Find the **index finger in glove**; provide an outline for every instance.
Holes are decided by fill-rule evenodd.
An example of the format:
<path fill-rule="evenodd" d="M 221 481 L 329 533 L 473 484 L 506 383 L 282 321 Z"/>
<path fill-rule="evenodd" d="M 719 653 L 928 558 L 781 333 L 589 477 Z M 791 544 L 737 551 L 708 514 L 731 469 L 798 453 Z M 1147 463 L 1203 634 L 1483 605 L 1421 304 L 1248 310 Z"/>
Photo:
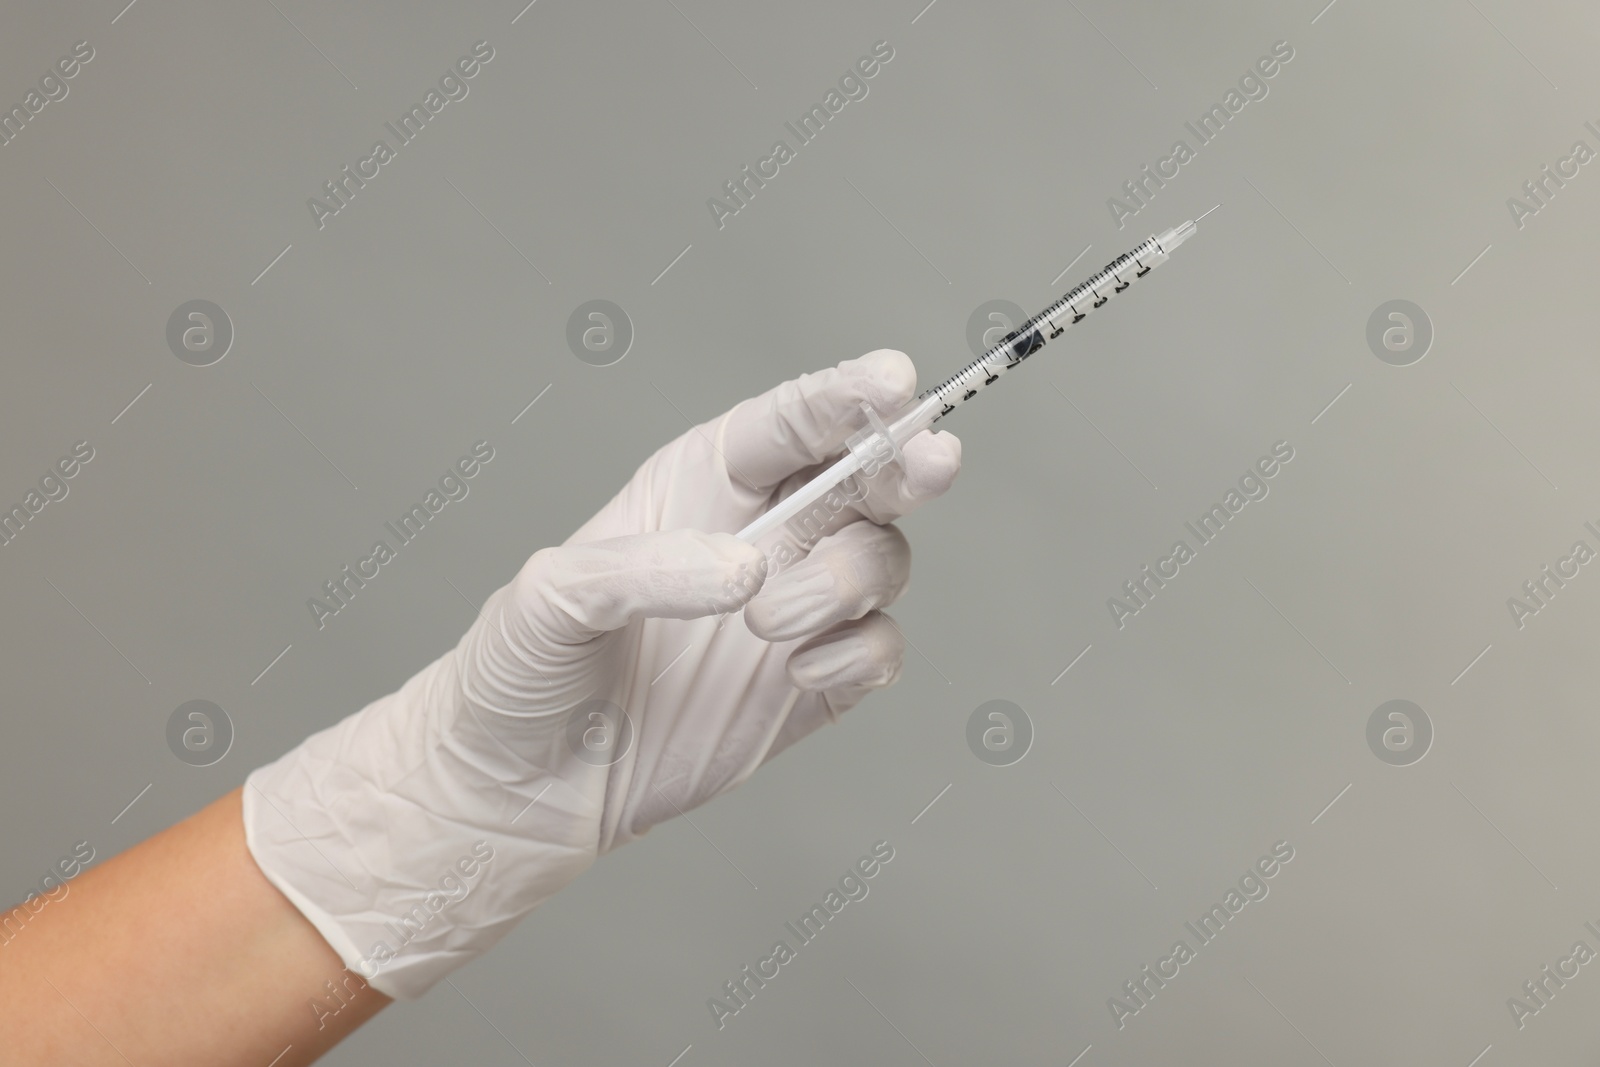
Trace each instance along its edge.
<path fill-rule="evenodd" d="M 630 535 L 588 543 L 543 549 L 531 556 L 509 588 L 533 642 L 560 647 L 580 645 L 639 618 L 691 619 L 738 609 L 761 587 L 766 569 L 764 553 L 728 534 L 680 530 Z"/>
<path fill-rule="evenodd" d="M 815 465 L 843 448 L 847 438 L 862 427 L 861 403 L 867 403 L 880 414 L 889 415 L 908 403 L 916 391 L 916 371 L 909 357 L 902 352 L 882 348 L 830 368 L 793 379 L 735 407 L 727 416 L 720 444 L 732 478 L 752 491 L 767 493 L 797 471 Z"/>

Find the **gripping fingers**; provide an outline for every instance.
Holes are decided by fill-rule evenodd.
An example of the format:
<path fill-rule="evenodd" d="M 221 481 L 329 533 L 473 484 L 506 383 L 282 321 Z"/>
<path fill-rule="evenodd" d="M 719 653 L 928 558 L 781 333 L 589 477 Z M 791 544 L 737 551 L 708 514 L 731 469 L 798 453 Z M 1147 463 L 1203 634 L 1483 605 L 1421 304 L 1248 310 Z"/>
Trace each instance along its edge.
<path fill-rule="evenodd" d="M 843 690 L 840 696 L 852 697 L 833 709 L 837 713 L 854 704 L 869 690 L 889 686 L 900 677 L 906 641 L 891 619 L 881 611 L 873 611 L 859 619 L 841 623 L 803 643 L 788 660 L 788 676 L 799 689 L 812 692 Z"/>
<path fill-rule="evenodd" d="M 874 609 L 887 607 L 902 595 L 910 579 L 911 551 L 904 535 L 895 527 L 856 521 L 821 541 L 806 557 L 769 577 L 762 589 L 745 607 L 745 623 L 755 636 L 774 642 L 795 639 L 862 616 Z"/>

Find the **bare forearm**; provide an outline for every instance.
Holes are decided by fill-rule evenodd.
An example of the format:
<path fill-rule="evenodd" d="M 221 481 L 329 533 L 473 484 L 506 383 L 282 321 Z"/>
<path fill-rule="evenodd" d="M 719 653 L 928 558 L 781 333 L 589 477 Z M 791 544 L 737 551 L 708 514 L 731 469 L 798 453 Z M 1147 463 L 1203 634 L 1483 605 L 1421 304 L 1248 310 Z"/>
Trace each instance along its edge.
<path fill-rule="evenodd" d="M 58 1063 L 81 1065 L 265 1065 L 284 1053 L 275 1067 L 309 1063 L 390 1002 L 351 973 L 310 923 L 262 875 L 246 847 L 237 789 L 193 816 L 71 881 L 69 895 L 41 910 L 0 951 L 0 1066 Z"/>

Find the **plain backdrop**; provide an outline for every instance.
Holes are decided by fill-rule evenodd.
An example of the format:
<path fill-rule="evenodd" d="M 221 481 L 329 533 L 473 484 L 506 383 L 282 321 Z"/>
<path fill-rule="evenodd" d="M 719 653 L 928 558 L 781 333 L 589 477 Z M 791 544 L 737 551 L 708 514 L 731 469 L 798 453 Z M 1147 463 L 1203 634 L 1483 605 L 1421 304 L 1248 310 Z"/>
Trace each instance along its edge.
<path fill-rule="evenodd" d="M 80 840 L 104 859 L 195 810 L 307 735 L 387 692 L 458 639 L 481 601 L 539 547 L 561 542 L 664 440 L 785 378 L 882 346 L 907 350 L 930 385 L 966 362 L 969 316 L 991 299 L 1035 310 L 1143 237 L 1217 207 L 1175 259 L 948 422 L 965 443 L 965 471 L 948 497 L 903 523 L 917 552 L 914 586 L 895 610 L 909 642 L 904 678 L 722 798 L 605 859 L 496 948 L 417 1004 L 393 1008 L 328 1058 L 330 1064 L 1060 1064 L 1592 1064 L 1600 1053 L 1600 975 L 1585 967 L 1519 1028 L 1506 1002 L 1600 921 L 1596 699 L 1600 565 L 1584 567 L 1519 626 L 1506 602 L 1600 526 L 1594 276 L 1600 164 L 1584 165 L 1519 225 L 1506 201 L 1583 142 L 1600 151 L 1595 10 L 1575 2 L 1489 0 L 984 3 L 469 2 L 13 3 L 0 15 L 0 104 L 15 105 L 80 40 L 95 56 L 0 152 L 4 384 L 0 391 L 0 504 L 16 504 L 80 440 L 95 456 L 0 553 L 1 897 L 17 901 Z M 480 439 L 496 458 L 349 606 L 319 629 L 305 604 Z M 896 852 L 870 887 L 720 1031 L 706 1004 L 880 839 Z M 1281 441 L 1295 458 L 1122 629 L 1106 604 Z M 482 40 L 494 59 L 337 214 L 320 227 L 307 205 Z M 795 158 L 720 228 L 708 204 L 881 40 L 894 56 Z M 1109 1004 L 1280 841 L 1294 850 L 1268 887 L 1120 1028 Z M 1294 57 L 1120 229 L 1106 201 L 1162 157 L 1280 41 Z M 168 348 L 168 317 L 196 298 L 223 308 L 236 336 L 222 361 L 196 368 Z M 568 316 L 596 298 L 622 307 L 635 335 L 623 360 L 596 367 L 568 349 Z M 191 699 L 221 706 L 235 734 L 222 760 L 194 768 L 168 748 L 168 718 Z M 991 699 L 1020 706 L 1034 734 L 1024 759 L 994 767 L 967 747 L 968 718 Z M 1420 306 L 1434 335 L 1424 359 L 1396 367 L 1368 347 L 1368 318 L 1391 299 Z M 1424 759 L 1395 766 L 1368 746 L 1368 719 L 1397 698 L 1419 706 L 1433 733 Z"/>

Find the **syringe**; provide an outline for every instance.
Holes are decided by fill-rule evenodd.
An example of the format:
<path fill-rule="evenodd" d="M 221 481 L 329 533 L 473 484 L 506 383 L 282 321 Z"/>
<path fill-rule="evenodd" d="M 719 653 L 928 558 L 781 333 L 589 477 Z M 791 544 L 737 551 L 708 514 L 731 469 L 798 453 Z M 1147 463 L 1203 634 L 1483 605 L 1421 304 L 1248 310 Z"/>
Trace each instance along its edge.
<path fill-rule="evenodd" d="M 1073 325 L 1168 259 L 1173 250 L 1196 232 L 1196 222 L 1190 221 L 1148 238 L 1072 289 L 1045 310 L 1025 321 L 986 353 L 935 388 L 924 392 L 894 415 L 887 425 L 869 408 L 864 409 L 869 425 L 849 439 L 844 456 L 746 527 L 736 536 L 751 544 L 813 506 L 845 480 L 862 471 L 875 472 L 887 459 L 900 460 L 902 444 L 965 402 Z"/>
<path fill-rule="evenodd" d="M 1148 237 L 1131 251 L 1113 259 L 1087 280 L 1071 287 L 1065 296 L 1006 335 L 1001 342 L 937 386 L 896 411 L 886 427 L 872 408 L 866 408 L 867 427 L 849 440 L 844 456 L 738 533 L 741 540 L 751 544 L 817 503 L 851 475 L 877 470 L 887 460 L 899 461 L 902 445 L 981 392 L 1010 370 L 1098 307 L 1160 265 L 1196 232 L 1194 221 Z"/>

